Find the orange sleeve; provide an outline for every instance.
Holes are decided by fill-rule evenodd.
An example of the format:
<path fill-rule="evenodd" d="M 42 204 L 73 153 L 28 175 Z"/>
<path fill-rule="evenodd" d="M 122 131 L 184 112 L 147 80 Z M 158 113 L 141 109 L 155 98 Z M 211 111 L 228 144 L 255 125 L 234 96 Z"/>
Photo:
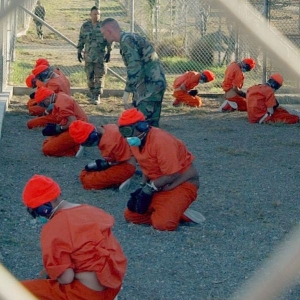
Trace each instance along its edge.
<path fill-rule="evenodd" d="M 138 147 L 131 147 L 133 154 L 136 158 L 141 167 L 143 173 L 153 180 L 164 175 L 170 175 L 178 172 L 182 172 L 186 170 L 190 165 L 193 161 L 194 157 L 187 149 L 183 142 L 170 134 L 160 129 L 152 127 L 148 135 L 146 144 L 144 148 L 140 152 Z"/>
<path fill-rule="evenodd" d="M 255 123 L 260 121 L 259 120 L 266 114 L 268 107 L 272 107 L 276 105 L 276 100 L 273 89 L 269 86 L 264 84 L 258 84 L 260 85 L 255 85 L 251 87 L 247 90 L 247 96 L 246 94 L 247 102 L 247 108 L 248 118 L 251 123 Z"/>
<path fill-rule="evenodd" d="M 229 90 L 235 86 L 238 88 L 242 88 L 244 81 L 244 75 L 239 66 L 238 63 L 234 62 L 227 67 L 227 68 L 225 72 L 224 79 L 222 83 L 222 87 L 225 92 Z"/>
<path fill-rule="evenodd" d="M 57 115 L 59 119 L 62 119 L 71 116 L 75 116 L 74 109 L 74 100 L 69 96 L 63 93 L 59 93 L 57 94 L 56 95 L 56 99 L 55 104 L 53 110 L 53 114 Z"/>
<path fill-rule="evenodd" d="M 43 227 L 41 235 L 41 243 L 44 266 L 51 279 L 55 279 L 61 275 L 67 268 L 73 268 L 75 273 L 86 271 L 95 271 L 101 284 L 108 287 L 117 288 L 121 285 L 125 273 L 127 262 L 126 258 L 118 242 L 111 231 L 114 221 L 113 217 L 97 207 L 93 207 L 88 205 L 82 205 L 72 208 L 61 210 Z"/>
<path fill-rule="evenodd" d="M 186 86 L 187 90 L 193 89 L 193 88 L 199 84 L 200 75 L 201 75 L 200 73 L 192 71 L 189 71 L 176 78 L 173 85 L 174 88 L 178 88 L 179 87 L 183 84 Z"/>
<path fill-rule="evenodd" d="M 58 75 L 58 77 L 53 78 L 49 79 L 49 81 L 44 85 L 48 88 L 52 90 L 56 93 L 61 92 L 63 92 L 69 95 L 70 95 L 70 86 L 68 83 L 67 79 L 62 76 L 63 75 Z"/>
<path fill-rule="evenodd" d="M 103 126 L 105 130 L 103 135 L 101 138 L 99 145 L 99 149 L 104 159 L 110 162 L 123 162 L 129 160 L 132 155 L 130 148 L 127 142 L 122 136 L 119 131 L 117 124 L 108 124 Z"/>
<path fill-rule="evenodd" d="M 276 98 L 274 92 L 271 87 L 270 87 L 266 85 L 264 85 L 265 99 L 265 103 L 267 107 L 267 108 L 271 108 L 275 106 L 276 104 Z"/>
<path fill-rule="evenodd" d="M 59 121 L 63 124 L 67 123 L 67 118 L 71 116 L 75 116 L 77 120 L 81 119 L 80 120 L 88 122 L 88 117 L 76 101 L 70 96 L 62 92 L 60 92 L 56 94 L 56 99 L 52 114 L 56 116 Z"/>

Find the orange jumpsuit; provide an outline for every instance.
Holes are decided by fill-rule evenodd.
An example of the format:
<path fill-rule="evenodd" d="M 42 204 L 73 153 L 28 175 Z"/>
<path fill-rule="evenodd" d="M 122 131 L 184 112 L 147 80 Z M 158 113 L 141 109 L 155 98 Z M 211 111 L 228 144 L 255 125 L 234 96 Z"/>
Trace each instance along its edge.
<path fill-rule="evenodd" d="M 52 90 L 56 93 L 61 92 L 63 92 L 69 95 L 71 95 L 70 87 L 70 83 L 68 79 L 62 71 L 58 68 L 57 67 L 54 71 L 59 77 L 49 79 L 49 81 L 48 82 L 44 84 L 44 83 L 38 80 L 37 81 L 37 87 L 44 86 Z M 44 114 L 45 108 L 39 106 L 35 100 L 34 99 L 30 99 L 27 103 L 28 111 L 29 109 L 29 114 L 33 116 L 41 116 Z"/>
<path fill-rule="evenodd" d="M 141 151 L 138 147 L 131 146 L 131 150 L 143 172 L 150 180 L 154 180 L 164 175 L 170 175 L 178 172 L 182 173 L 188 169 L 191 165 L 194 157 L 187 149 L 183 142 L 166 132 L 158 128 L 152 127 L 147 135 L 147 139 L 145 144 Z M 187 218 L 183 217 L 184 212 L 197 197 L 197 191 L 198 187 L 187 181 L 172 189 L 173 190 L 154 192 L 151 204 L 146 214 L 139 214 L 126 209 L 124 213 L 126 221 L 138 224 L 148 224 L 159 230 L 175 230 L 178 226 L 180 221 Z"/>
<path fill-rule="evenodd" d="M 252 123 L 258 123 L 263 116 L 267 113 L 267 108 L 272 108 L 277 104 L 276 99 L 274 94 L 274 90 L 268 85 L 264 84 L 262 85 L 254 85 L 247 90 L 248 121 Z M 264 123 L 269 122 L 281 122 L 289 124 L 294 124 L 299 122 L 299 116 L 290 114 L 287 110 L 280 107 L 277 107 L 272 115 L 268 116 L 264 121 Z"/>
<path fill-rule="evenodd" d="M 44 114 L 45 110 L 45 108 L 38 105 L 36 101 L 34 100 L 36 99 L 29 99 L 27 103 L 27 107 L 30 115 L 33 116 L 42 116 Z"/>
<path fill-rule="evenodd" d="M 113 300 L 120 290 L 126 270 L 127 260 L 119 243 L 112 233 L 112 227 L 114 223 L 114 218 L 99 208 L 88 205 L 82 205 L 75 207 L 61 210 L 55 214 L 53 218 L 43 226 L 41 234 L 41 244 L 43 261 L 44 267 L 50 279 L 42 279 L 22 281 L 22 284 L 34 294 L 38 299 L 45 300 L 62 300 L 66 299 L 79 300 L 83 299 L 90 300 Z M 86 272 L 95 272 L 100 283 L 107 288 L 103 291 L 95 291 L 82 284 L 79 280 L 75 279 L 72 283 L 62 285 L 56 280 L 67 268 L 72 268 L 75 273 Z"/>
<path fill-rule="evenodd" d="M 176 100 L 174 101 L 173 105 L 178 105 L 182 103 L 186 104 L 186 105 L 194 107 L 198 107 L 202 106 L 202 101 L 200 97 L 198 96 L 192 96 L 187 92 L 190 90 L 195 88 L 199 83 L 201 73 L 192 71 L 189 71 L 176 78 L 173 84 L 174 91 L 173 94 Z M 187 91 L 180 89 L 180 85 L 184 84 L 186 88 Z"/>
<path fill-rule="evenodd" d="M 74 115 L 76 119 L 88 122 L 88 117 L 76 101 L 70 96 L 64 93 L 60 92 L 56 94 L 56 98 L 54 106 L 51 115 L 56 118 L 56 123 L 62 125 L 66 125 L 68 120 L 67 118 Z M 59 157 L 64 156 L 75 156 L 78 150 L 80 145 L 75 142 L 72 138 L 67 129 L 61 133 L 57 135 L 53 136 L 48 136 L 43 143 L 42 150 L 45 156 L 57 156 Z"/>
<path fill-rule="evenodd" d="M 80 181 L 82 182 L 84 189 L 103 189 L 119 185 L 134 175 L 135 170 L 134 159 L 131 163 L 127 161 L 132 157 L 132 154 L 130 148 L 126 140 L 122 137 L 116 124 L 109 124 L 101 126 L 105 129 L 98 146 L 103 158 L 109 162 L 114 163 L 118 163 L 105 170 L 101 171 L 90 171 L 82 170 L 80 174 Z"/>
<path fill-rule="evenodd" d="M 235 86 L 240 89 L 241 89 L 244 83 L 244 75 L 238 63 L 237 62 L 233 62 L 226 68 L 225 72 L 224 79 L 222 83 L 222 89 L 223 89 L 225 93 L 229 91 Z M 226 99 L 229 101 L 235 102 L 237 105 L 237 110 L 242 111 L 247 111 L 247 105 L 246 98 L 245 98 L 241 96 L 237 95 L 233 97 L 226 97 L 226 93 L 225 95 Z"/>

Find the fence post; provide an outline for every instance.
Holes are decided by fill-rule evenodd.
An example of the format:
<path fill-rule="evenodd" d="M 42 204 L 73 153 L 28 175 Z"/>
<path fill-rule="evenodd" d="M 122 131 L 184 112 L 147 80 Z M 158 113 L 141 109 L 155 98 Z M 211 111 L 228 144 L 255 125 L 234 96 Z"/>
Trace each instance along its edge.
<path fill-rule="evenodd" d="M 135 25 L 134 27 L 135 19 L 134 20 L 135 15 L 134 17 L 135 12 L 134 8 L 135 4 L 134 0 L 131 0 L 131 8 L 130 6 L 131 11 L 130 16 L 131 20 L 130 21 L 130 32 L 134 32 L 134 29 Z"/>
<path fill-rule="evenodd" d="M 1 21 L 0 26 L 0 65 L 0 92 L 3 92 L 4 84 L 4 78 L 5 80 L 4 71 L 4 38 L 5 40 L 4 34 L 6 27 L 4 24 L 6 24 L 7 21 L 5 19 Z M 5 9 L 5 0 L 1 0 L 0 5 L 0 11 Z"/>
<path fill-rule="evenodd" d="M 267 64 L 267 54 L 265 49 L 263 52 L 263 64 L 262 79 L 262 83 L 264 83 L 266 82 Z M 265 0 L 264 3 L 264 16 L 267 22 L 269 22 L 270 18 L 269 9 L 269 0 Z"/>

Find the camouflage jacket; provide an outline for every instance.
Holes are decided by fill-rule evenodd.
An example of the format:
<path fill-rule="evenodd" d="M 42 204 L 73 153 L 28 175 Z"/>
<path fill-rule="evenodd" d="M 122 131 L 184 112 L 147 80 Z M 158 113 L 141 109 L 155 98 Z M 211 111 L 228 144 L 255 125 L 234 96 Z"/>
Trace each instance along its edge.
<path fill-rule="evenodd" d="M 86 62 L 94 62 L 94 63 L 98 62 L 103 63 L 104 56 L 106 51 L 105 48 L 109 53 L 111 50 L 111 44 L 109 44 L 103 36 L 100 30 L 101 24 L 103 22 L 99 21 L 94 27 L 91 20 L 84 22 L 81 27 L 79 37 L 77 48 L 80 53 L 84 48 L 84 57 Z"/>
<path fill-rule="evenodd" d="M 147 39 L 137 34 L 133 33 L 121 32 L 120 45 L 120 51 L 124 63 L 127 68 L 127 75 L 125 91 L 133 93 L 135 99 L 139 102 L 150 97 L 152 95 L 160 92 L 166 89 L 166 81 L 163 67 L 153 46 Z"/>
<path fill-rule="evenodd" d="M 35 15 L 43 20 L 45 19 L 45 16 L 46 12 L 43 6 L 36 6 L 34 12 Z"/>

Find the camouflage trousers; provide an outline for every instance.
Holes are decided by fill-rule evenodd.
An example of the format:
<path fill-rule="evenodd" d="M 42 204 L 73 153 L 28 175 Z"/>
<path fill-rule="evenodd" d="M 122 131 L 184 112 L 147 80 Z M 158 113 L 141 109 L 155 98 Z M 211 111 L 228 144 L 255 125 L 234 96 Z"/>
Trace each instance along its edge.
<path fill-rule="evenodd" d="M 162 102 L 164 94 L 164 90 L 161 92 L 151 96 L 151 101 L 149 98 L 145 100 L 140 101 L 136 106 L 134 101 L 133 100 L 133 105 L 140 111 L 145 115 L 146 119 L 149 123 L 150 125 L 155 127 L 159 127 L 159 121 L 160 119 Z"/>
<path fill-rule="evenodd" d="M 35 23 L 36 27 L 36 31 L 39 38 L 42 38 L 43 36 L 43 32 L 42 28 L 43 24 L 39 22 L 37 22 Z"/>
<path fill-rule="evenodd" d="M 107 68 L 105 63 L 99 63 L 85 62 L 85 70 L 87 78 L 87 84 L 91 94 L 95 96 L 99 96 L 98 95 L 103 93 L 104 81 L 105 74 L 107 73 Z"/>

